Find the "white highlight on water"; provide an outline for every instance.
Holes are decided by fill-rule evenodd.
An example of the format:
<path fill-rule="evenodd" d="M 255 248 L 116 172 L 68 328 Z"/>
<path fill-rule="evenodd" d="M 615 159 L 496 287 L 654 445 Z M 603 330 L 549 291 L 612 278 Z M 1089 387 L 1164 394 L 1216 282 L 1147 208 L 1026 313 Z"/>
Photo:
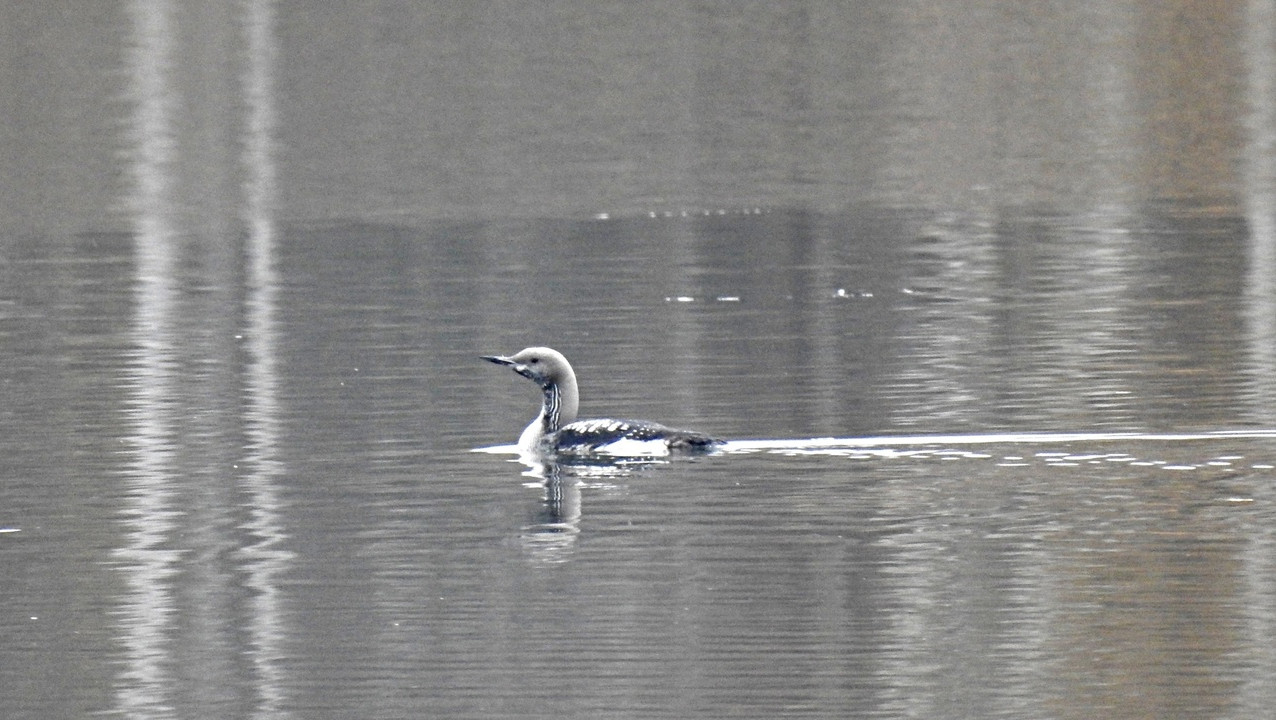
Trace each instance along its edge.
<path fill-rule="evenodd" d="M 1104 452 L 1088 447 L 1085 452 L 1071 452 L 1054 449 L 1061 445 L 1118 443 L 1122 442 L 1167 443 L 1276 439 L 1276 428 L 1185 433 L 1105 432 L 1044 432 L 887 436 L 842 438 L 776 439 L 752 439 L 727 441 L 714 454 L 724 455 L 761 453 L 791 456 L 825 456 L 855 459 L 937 458 L 943 460 L 993 460 L 999 467 L 1018 467 L 1041 463 L 1048 467 L 1069 468 L 1110 463 L 1178 471 L 1231 468 L 1244 457 L 1235 455 L 1217 455 L 1192 463 L 1143 458 L 1122 451 Z M 663 443 L 635 443 L 631 446 L 610 448 L 610 452 L 599 452 L 600 457 L 656 460 L 668 455 Z M 1028 453 L 995 455 L 974 448 L 998 445 L 1026 445 Z M 474 448 L 474 452 L 508 455 L 521 454 L 515 444 Z M 1276 464 L 1254 462 L 1247 467 L 1252 470 L 1276 470 Z"/>
<path fill-rule="evenodd" d="M 737 440 L 727 442 L 721 450 L 725 452 L 751 452 L 784 449 L 827 450 L 946 445 L 1005 445 L 1010 444 L 1043 445 L 1074 443 L 1098 443 L 1128 441 L 1163 442 L 1203 441 L 1237 439 L 1276 439 L 1276 429 L 1233 430 L 1196 433 L 1087 432 L 1066 433 L 1062 432 L 993 433 L 989 434 L 890 436 L 850 438 L 782 439 Z M 1043 452 L 1036 455 L 1043 456 L 1049 454 Z M 1058 453 L 1063 457 L 1069 453 Z"/>

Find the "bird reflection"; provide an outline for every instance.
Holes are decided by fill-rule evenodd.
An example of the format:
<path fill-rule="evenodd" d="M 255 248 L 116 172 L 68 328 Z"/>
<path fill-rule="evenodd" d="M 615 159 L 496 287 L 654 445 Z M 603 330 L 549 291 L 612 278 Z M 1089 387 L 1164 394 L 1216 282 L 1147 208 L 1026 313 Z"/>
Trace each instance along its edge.
<path fill-rule="evenodd" d="M 522 528 L 521 543 L 535 561 L 549 563 L 560 563 L 569 560 L 580 532 L 580 522 L 582 515 L 582 491 L 587 488 L 600 488 L 611 487 L 607 479 L 629 475 L 639 469 L 658 463 L 642 462 L 620 463 L 611 462 L 603 463 L 547 461 L 524 453 L 520 459 L 528 468 L 522 475 L 536 479 L 527 486 L 542 489 L 541 503 L 532 516 L 532 522 Z"/>

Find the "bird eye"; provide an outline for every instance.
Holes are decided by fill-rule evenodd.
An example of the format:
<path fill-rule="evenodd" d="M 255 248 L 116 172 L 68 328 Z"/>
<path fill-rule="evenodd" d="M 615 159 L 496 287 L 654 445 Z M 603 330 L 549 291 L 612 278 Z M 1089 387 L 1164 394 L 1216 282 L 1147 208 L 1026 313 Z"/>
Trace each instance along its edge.
<path fill-rule="evenodd" d="M 531 358 L 529 361 L 530 364 L 535 364 L 539 362 L 539 358 Z"/>

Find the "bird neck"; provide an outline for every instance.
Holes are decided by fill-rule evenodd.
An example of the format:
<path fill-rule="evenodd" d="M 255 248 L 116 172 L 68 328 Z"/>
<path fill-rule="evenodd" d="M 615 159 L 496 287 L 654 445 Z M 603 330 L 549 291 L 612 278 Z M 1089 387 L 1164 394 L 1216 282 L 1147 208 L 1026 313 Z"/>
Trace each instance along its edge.
<path fill-rule="evenodd" d="M 555 383 L 546 383 L 543 387 L 544 397 L 542 410 L 540 419 L 543 433 L 548 434 L 556 431 L 564 425 L 575 420 L 578 410 L 578 394 L 575 383 L 570 378 L 567 382 Z"/>

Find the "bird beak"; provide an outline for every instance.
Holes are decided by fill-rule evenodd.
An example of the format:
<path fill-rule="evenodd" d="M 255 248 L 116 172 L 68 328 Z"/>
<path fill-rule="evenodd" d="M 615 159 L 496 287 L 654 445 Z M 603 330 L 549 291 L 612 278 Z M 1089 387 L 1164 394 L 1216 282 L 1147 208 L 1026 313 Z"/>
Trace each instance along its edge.
<path fill-rule="evenodd" d="M 483 359 L 493 363 L 511 368 L 515 372 L 520 375 L 531 379 L 535 379 L 528 369 L 527 365 L 519 363 L 510 357 L 500 356 L 479 356 Z"/>

